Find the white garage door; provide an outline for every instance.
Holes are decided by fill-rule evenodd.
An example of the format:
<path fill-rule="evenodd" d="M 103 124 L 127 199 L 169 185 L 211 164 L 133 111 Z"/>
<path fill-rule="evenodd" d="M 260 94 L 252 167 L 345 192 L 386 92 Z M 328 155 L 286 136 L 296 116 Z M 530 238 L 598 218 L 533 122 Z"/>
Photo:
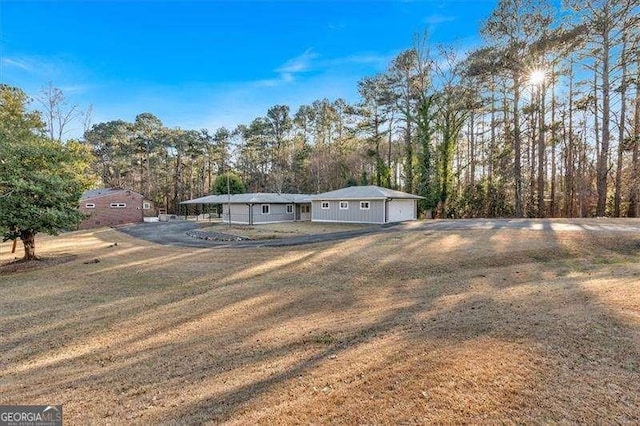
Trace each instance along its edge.
<path fill-rule="evenodd" d="M 387 222 L 398 222 L 410 220 L 415 220 L 415 200 L 391 200 L 387 202 L 388 207 L 388 211 Z"/>

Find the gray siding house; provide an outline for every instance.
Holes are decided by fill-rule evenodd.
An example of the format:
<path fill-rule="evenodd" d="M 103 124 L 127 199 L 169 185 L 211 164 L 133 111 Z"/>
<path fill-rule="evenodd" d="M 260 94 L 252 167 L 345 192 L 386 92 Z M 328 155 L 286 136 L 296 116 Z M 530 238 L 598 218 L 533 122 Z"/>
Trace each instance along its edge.
<path fill-rule="evenodd" d="M 304 221 L 348 223 L 365 223 L 380 224 L 415 220 L 417 216 L 417 200 L 423 198 L 419 196 L 376 186 L 355 186 L 315 195 L 299 194 L 257 193 L 207 196 L 183 202 L 180 204 L 221 204 L 223 209 L 223 221 L 229 223 L 255 225 L 253 224 Z"/>
<path fill-rule="evenodd" d="M 252 224 L 304 221 L 311 221 L 311 203 L 310 196 L 305 194 L 250 193 L 249 193 L 247 194 L 215 195 L 207 196 L 183 202 L 180 204 L 222 204 L 223 221 L 229 223 L 254 225 Z"/>
<path fill-rule="evenodd" d="M 315 222 L 369 223 L 380 224 L 413 220 L 417 219 L 417 200 L 423 198 L 415 195 L 376 186 L 354 186 L 311 196 L 312 208 L 312 215 L 311 220 Z"/>

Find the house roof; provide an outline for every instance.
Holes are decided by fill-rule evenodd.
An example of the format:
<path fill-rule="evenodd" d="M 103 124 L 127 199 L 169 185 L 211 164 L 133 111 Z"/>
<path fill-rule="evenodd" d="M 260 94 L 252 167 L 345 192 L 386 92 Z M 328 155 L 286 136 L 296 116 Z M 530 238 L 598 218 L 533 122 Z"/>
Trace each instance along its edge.
<path fill-rule="evenodd" d="M 212 195 L 198 198 L 182 202 L 179 204 L 225 204 L 229 202 L 232 204 L 280 204 L 303 203 L 310 203 L 311 201 L 310 195 L 306 194 L 289 194 L 267 193 L 245 193 L 247 194 L 216 195 Z"/>
<path fill-rule="evenodd" d="M 129 191 L 138 194 L 137 192 L 124 189 L 120 188 L 101 188 L 95 189 L 85 191 L 81 196 L 81 200 L 100 197 L 124 191 Z"/>
<path fill-rule="evenodd" d="M 371 185 L 369 186 L 356 186 L 348 187 L 333 191 L 318 194 L 311 196 L 311 200 L 352 200 L 357 199 L 361 200 L 374 199 L 421 199 L 423 197 L 412 194 Z"/>

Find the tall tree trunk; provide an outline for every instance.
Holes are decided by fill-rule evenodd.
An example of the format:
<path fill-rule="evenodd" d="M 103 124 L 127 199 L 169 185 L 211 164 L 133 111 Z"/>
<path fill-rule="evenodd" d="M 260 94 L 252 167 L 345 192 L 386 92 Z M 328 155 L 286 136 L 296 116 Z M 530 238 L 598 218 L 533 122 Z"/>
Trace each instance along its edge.
<path fill-rule="evenodd" d="M 603 32 L 602 57 L 602 134 L 601 146 L 598 157 L 596 170 L 597 174 L 597 188 L 598 198 L 596 212 L 596 216 L 604 216 L 606 211 L 607 193 L 607 180 L 609 168 L 610 123 L 610 93 L 609 68 L 610 47 L 609 32 L 606 28 Z M 609 7 L 607 2 L 605 8 Z"/>
<path fill-rule="evenodd" d="M 536 201 L 536 159 L 537 137 L 537 115 L 535 110 L 531 110 L 529 127 L 531 130 L 528 140 L 527 159 L 529 174 L 529 187 L 527 204 L 525 210 L 525 217 L 532 217 L 537 214 Z M 532 96 L 531 104 L 534 105 L 533 94 Z M 537 105 L 537 100 L 535 102 Z"/>
<path fill-rule="evenodd" d="M 557 172 L 556 155 L 557 131 L 555 119 L 556 117 L 556 108 L 555 85 L 555 72 L 552 67 L 551 76 L 551 119 L 551 167 L 550 210 L 549 214 L 552 218 L 557 216 L 556 211 L 556 186 Z"/>
<path fill-rule="evenodd" d="M 392 153 L 392 146 L 393 142 L 392 138 L 393 134 L 393 117 L 389 120 L 388 136 L 388 140 L 387 161 L 387 166 L 391 171 L 392 169 L 392 159 L 391 161 Z"/>
<path fill-rule="evenodd" d="M 620 100 L 621 98 L 619 125 L 619 131 L 617 157 L 617 164 L 615 180 L 614 211 L 614 217 L 621 217 L 622 179 L 623 157 L 625 133 L 626 109 L 626 97 L 627 75 L 627 65 L 626 54 L 627 48 L 626 31 L 623 32 L 622 47 L 622 52 L 620 57 L 622 73 L 622 80 L 620 88 Z"/>
<path fill-rule="evenodd" d="M 205 190 L 207 194 L 209 194 L 211 190 L 212 186 L 212 162 L 210 152 L 209 155 L 207 159 L 207 185 L 205 186 Z"/>
<path fill-rule="evenodd" d="M 380 141 L 381 136 L 379 130 L 379 126 L 381 123 L 378 114 L 377 107 L 376 109 L 374 119 L 374 126 L 375 132 L 374 136 L 375 144 L 375 166 L 376 186 L 382 186 L 382 171 L 383 163 L 380 151 Z"/>
<path fill-rule="evenodd" d="M 494 159 L 495 155 L 494 150 L 495 149 L 496 127 L 495 110 L 496 112 L 495 101 L 495 92 L 494 88 L 495 84 L 493 84 L 491 89 L 492 93 L 491 98 L 491 121 L 490 136 L 489 147 L 488 170 L 488 186 L 492 187 L 493 182 L 494 166 Z"/>
<path fill-rule="evenodd" d="M 413 147 L 411 129 L 411 124 L 408 118 L 407 120 L 404 138 L 405 136 L 405 191 L 408 193 L 413 193 Z"/>
<path fill-rule="evenodd" d="M 476 132 L 475 125 L 475 113 L 473 110 L 470 114 L 469 126 L 470 126 L 469 151 L 469 160 L 470 176 L 469 183 L 472 187 L 475 186 L 475 182 L 476 150 L 475 144 L 476 146 L 475 133 Z"/>
<path fill-rule="evenodd" d="M 32 260 L 39 260 L 35 253 L 35 234 L 30 231 L 22 231 L 20 234 L 20 238 L 23 244 L 24 248 L 24 255 L 23 260 L 27 261 Z"/>
<path fill-rule="evenodd" d="M 631 186 L 630 201 L 628 211 L 628 217 L 640 217 L 640 79 L 636 79 L 636 88 L 635 107 L 634 120 L 632 165 L 632 175 L 630 180 Z M 637 69 L 640 69 L 640 52 L 636 52 Z"/>
<path fill-rule="evenodd" d="M 174 213 L 178 213 L 179 204 L 182 199 L 183 194 L 182 187 L 183 189 L 182 180 L 182 159 L 179 151 L 176 157 L 174 180 Z"/>
<path fill-rule="evenodd" d="M 545 128 L 545 86 L 542 82 L 539 89 L 539 107 L 538 122 L 539 126 L 538 133 L 538 162 L 537 185 L 537 191 L 538 217 L 546 217 L 545 208 L 544 194 L 545 176 L 545 157 L 546 153 Z"/>
<path fill-rule="evenodd" d="M 141 152 L 139 159 L 140 163 L 140 178 L 139 191 L 140 195 L 145 193 L 144 188 L 144 156 Z"/>
<path fill-rule="evenodd" d="M 565 150 L 565 200 L 564 213 L 566 217 L 573 217 L 575 213 L 575 202 L 576 182 L 575 163 L 576 153 L 574 140 L 573 105 L 573 98 L 574 94 L 573 85 L 573 63 L 571 60 L 569 71 L 569 80 L 568 107 L 567 111 L 568 115 L 568 125 L 563 121 L 564 126 Z"/>
<path fill-rule="evenodd" d="M 504 147 L 513 147 L 513 133 L 511 129 L 511 119 L 508 101 L 506 83 L 501 94 L 502 96 L 501 104 L 502 102 L 502 122 L 504 142 Z M 508 176 L 510 175 L 507 169 L 507 165 L 502 162 L 497 164 L 499 167 L 498 175 Z M 499 179 L 500 186 L 499 189 L 499 193 L 503 193 L 506 191 L 507 183 L 507 179 Z"/>
<path fill-rule="evenodd" d="M 519 79 L 520 77 L 517 72 L 513 74 L 514 85 L 513 90 L 514 99 L 513 102 L 513 136 L 514 158 L 515 209 L 515 216 L 519 218 L 523 217 L 523 209 L 522 182 L 521 159 L 521 149 L 520 118 L 519 104 L 520 102 L 520 86 Z"/>
<path fill-rule="evenodd" d="M 578 141 L 579 145 L 579 179 L 579 217 L 586 217 L 590 212 L 590 205 L 587 201 L 587 190 L 589 187 L 589 193 L 591 190 L 593 177 L 592 176 L 589 169 L 589 162 L 587 157 L 588 149 L 588 142 L 586 138 L 587 130 L 586 120 L 583 120 L 582 138 Z M 600 142 L 596 141 L 596 145 Z"/>

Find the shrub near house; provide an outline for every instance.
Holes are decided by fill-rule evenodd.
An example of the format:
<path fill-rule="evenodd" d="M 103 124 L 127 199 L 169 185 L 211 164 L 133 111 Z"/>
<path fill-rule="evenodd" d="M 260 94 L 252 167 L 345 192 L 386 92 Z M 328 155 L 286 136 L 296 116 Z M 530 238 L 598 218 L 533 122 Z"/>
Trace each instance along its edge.
<path fill-rule="evenodd" d="M 144 199 L 143 195 L 130 190 L 115 188 L 88 190 L 82 196 L 79 207 L 81 212 L 88 216 L 79 226 L 80 229 L 86 229 L 103 226 L 111 226 L 129 223 L 143 222 L 144 217 L 155 216 L 155 211 L 151 202 Z"/>

